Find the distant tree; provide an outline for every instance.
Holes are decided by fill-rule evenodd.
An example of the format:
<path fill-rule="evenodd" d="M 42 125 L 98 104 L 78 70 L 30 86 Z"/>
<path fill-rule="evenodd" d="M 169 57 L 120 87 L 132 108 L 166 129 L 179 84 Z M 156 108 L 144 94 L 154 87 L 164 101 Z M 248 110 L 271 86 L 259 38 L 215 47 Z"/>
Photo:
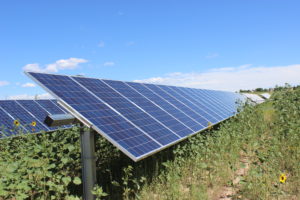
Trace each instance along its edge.
<path fill-rule="evenodd" d="M 261 92 L 265 90 L 262 88 L 256 88 L 255 91 L 257 92 Z"/>
<path fill-rule="evenodd" d="M 287 88 L 291 88 L 292 87 L 289 83 L 285 83 L 284 87 Z"/>
<path fill-rule="evenodd" d="M 283 89 L 283 87 L 278 85 L 275 85 L 274 91 L 282 91 Z"/>
<path fill-rule="evenodd" d="M 246 90 L 240 89 L 240 91 L 238 92 L 243 93 L 251 93 L 253 91 L 249 90 Z"/>

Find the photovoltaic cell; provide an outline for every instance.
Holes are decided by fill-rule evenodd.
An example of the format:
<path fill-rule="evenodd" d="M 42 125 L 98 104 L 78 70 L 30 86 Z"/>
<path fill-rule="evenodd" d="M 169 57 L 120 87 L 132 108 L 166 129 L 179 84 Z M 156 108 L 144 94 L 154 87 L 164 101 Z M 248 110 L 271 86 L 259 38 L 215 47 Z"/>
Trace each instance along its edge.
<path fill-rule="evenodd" d="M 175 135 L 172 131 L 168 129 L 148 114 L 126 99 L 114 90 L 100 80 L 96 79 L 90 79 L 86 78 L 74 77 L 74 79 L 78 82 L 84 87 L 90 91 L 93 91 L 94 94 L 108 104 L 113 108 L 120 113 L 134 124 L 144 131 L 150 136 L 160 143 L 161 145 L 165 145 L 173 142 L 179 139 L 179 137 Z"/>
<path fill-rule="evenodd" d="M 66 114 L 68 113 L 53 100 L 37 100 L 36 103 L 37 103 L 45 109 L 46 111 L 52 115 L 57 114 Z"/>
<path fill-rule="evenodd" d="M 9 136 L 16 135 L 20 133 L 24 133 L 28 131 L 22 126 L 18 126 L 14 125 L 14 118 L 10 116 L 7 112 L 0 107 L 0 123 L 1 121 L 0 130 L 1 133 L 0 138 L 4 136 Z"/>
<path fill-rule="evenodd" d="M 213 93 L 210 93 L 210 91 L 206 91 L 201 89 L 191 89 L 187 91 L 191 91 L 189 92 L 194 93 L 196 96 L 205 98 L 208 100 L 205 102 L 212 102 L 213 105 L 218 106 L 221 112 L 225 113 L 228 117 L 233 115 L 232 109 L 227 103 L 223 101 L 218 99 Z"/>
<path fill-rule="evenodd" d="M 231 101 L 233 100 L 232 96 L 229 95 L 224 92 L 220 92 L 209 90 L 203 90 L 199 91 L 201 92 L 207 95 L 207 96 L 211 96 L 212 98 L 217 100 L 218 101 L 222 104 L 226 105 L 230 110 L 230 112 L 234 112 L 235 110 L 235 101 Z"/>
<path fill-rule="evenodd" d="M 223 111 L 222 113 L 222 109 L 219 104 L 214 104 L 207 99 L 207 98 L 203 96 L 199 96 L 195 95 L 191 92 L 189 92 L 188 88 L 172 87 L 170 88 L 172 88 L 181 95 L 185 98 L 189 100 L 200 107 L 202 109 L 209 113 L 211 113 L 219 120 L 217 121 L 223 120 L 223 119 L 228 117 Z"/>
<path fill-rule="evenodd" d="M 194 132 L 194 131 L 186 126 L 178 120 L 176 119 L 157 105 L 155 104 L 151 101 L 143 96 L 135 90 L 123 82 L 119 81 L 104 80 L 102 81 L 109 85 L 120 93 L 147 112 L 149 114 L 166 126 L 168 127 L 174 132 L 182 137 L 183 135 L 183 137 Z"/>
<path fill-rule="evenodd" d="M 186 89 L 182 91 L 185 92 L 187 94 L 192 98 L 193 98 L 204 105 L 206 107 L 210 108 L 223 117 L 224 118 L 222 119 L 227 118 L 232 115 L 232 111 L 231 113 L 230 109 L 226 108 L 222 102 L 219 102 L 212 97 L 204 93 L 200 90 L 187 88 L 188 89 Z"/>
<path fill-rule="evenodd" d="M 149 89 L 142 84 L 138 83 L 126 82 L 126 83 L 148 99 L 150 100 L 161 107 L 161 108 L 167 112 L 175 118 L 184 124 L 195 132 L 204 128 L 205 127 L 190 117 L 178 108 L 168 102 L 168 101 L 154 93 Z"/>
<path fill-rule="evenodd" d="M 67 110 L 88 126 L 93 128 L 135 161 L 140 160 L 186 138 L 188 136 L 196 133 L 206 128 L 212 124 L 222 121 L 234 115 L 237 107 L 235 103 L 239 96 L 233 93 L 226 92 L 205 90 L 168 86 L 117 81 L 99 79 L 74 76 L 68 76 L 38 73 L 28 72 L 27 74 L 58 99 Z"/>
<path fill-rule="evenodd" d="M 205 108 L 196 104 L 194 101 L 195 100 L 188 99 L 183 96 L 176 91 L 176 89 L 174 90 L 167 86 L 157 86 L 172 96 L 177 99 L 184 104 L 197 113 L 203 117 L 211 123 L 214 124 L 221 120 L 218 115 L 212 112 L 207 108 Z"/>
<path fill-rule="evenodd" d="M 179 109 L 183 112 L 190 117 L 195 120 L 204 127 L 207 127 L 208 123 L 209 125 L 209 120 L 204 117 L 184 104 L 184 103 L 179 100 L 178 100 L 166 92 L 164 91 L 156 85 L 150 84 L 144 84 L 144 85 L 155 93 L 162 97 L 170 103 Z"/>

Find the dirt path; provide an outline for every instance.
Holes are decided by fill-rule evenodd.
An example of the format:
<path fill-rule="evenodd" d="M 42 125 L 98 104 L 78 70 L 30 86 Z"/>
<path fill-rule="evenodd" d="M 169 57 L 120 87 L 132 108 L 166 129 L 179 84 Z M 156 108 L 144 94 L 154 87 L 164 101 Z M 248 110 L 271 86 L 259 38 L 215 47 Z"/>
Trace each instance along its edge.
<path fill-rule="evenodd" d="M 248 157 L 242 154 L 241 155 L 240 163 L 244 165 L 244 167 L 239 168 L 234 174 L 234 178 L 232 181 L 233 185 L 231 186 L 224 186 L 224 187 L 220 189 L 220 193 L 216 198 L 215 200 L 232 200 L 232 197 L 237 194 L 238 190 L 238 186 L 241 180 L 241 177 L 245 176 L 248 172 L 250 168 L 250 162 Z"/>

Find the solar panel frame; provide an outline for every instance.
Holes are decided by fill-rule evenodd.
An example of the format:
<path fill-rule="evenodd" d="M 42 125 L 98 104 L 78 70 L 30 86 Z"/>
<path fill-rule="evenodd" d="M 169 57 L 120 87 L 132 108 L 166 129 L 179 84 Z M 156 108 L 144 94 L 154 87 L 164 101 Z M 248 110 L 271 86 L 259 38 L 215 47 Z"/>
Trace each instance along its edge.
<path fill-rule="evenodd" d="M 125 149 L 116 142 L 109 137 L 107 137 L 106 133 L 96 126 L 94 126 L 92 122 L 81 114 L 81 113 L 71 106 L 62 98 L 58 95 L 56 94 L 39 80 L 30 73 L 37 74 L 41 74 L 41 73 L 25 72 L 25 73 L 39 85 L 51 94 L 58 99 L 58 102 L 60 106 L 61 106 L 70 112 L 85 125 L 95 130 L 107 139 L 114 145 L 133 160 L 138 161 L 156 153 L 173 145 L 184 140 L 189 136 L 197 134 L 200 131 L 204 130 L 208 128 L 208 126 L 203 126 L 203 128 L 187 136 L 181 138 L 173 142 L 156 149 L 152 151 L 150 151 L 146 154 L 139 156 L 135 156 L 131 154 Z M 75 76 L 56 75 L 54 75 L 56 76 L 61 76 L 70 78 L 72 80 L 78 84 L 79 83 L 73 80 L 78 76 Z M 80 86 L 92 95 L 96 95 L 94 94 L 84 87 Z M 42 73 L 46 75 L 55 76 L 52 74 Z M 100 98 L 96 98 L 102 102 L 104 101 Z M 231 116 L 219 122 L 217 123 L 219 123 L 231 117 Z M 113 110 L 114 110 L 111 106 L 109 107 Z M 122 117 L 124 116 L 120 113 L 119 113 Z M 99 80 L 104 80 L 102 79 L 96 79 Z M 117 113 L 119 112 L 114 111 Z M 175 108 L 177 108 L 176 105 Z M 85 78 L 87 77 L 82 77 Z"/>

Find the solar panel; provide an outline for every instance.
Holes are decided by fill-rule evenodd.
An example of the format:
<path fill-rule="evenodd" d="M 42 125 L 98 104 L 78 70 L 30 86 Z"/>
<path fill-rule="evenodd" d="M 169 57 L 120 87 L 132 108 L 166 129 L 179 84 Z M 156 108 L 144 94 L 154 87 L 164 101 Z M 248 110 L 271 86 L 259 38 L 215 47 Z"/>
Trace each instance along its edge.
<path fill-rule="evenodd" d="M 16 136 L 23 133 L 36 133 L 44 131 L 47 132 L 56 130 L 62 128 L 64 129 L 72 126 L 52 127 L 48 127 L 44 122 L 47 115 L 54 114 L 65 114 L 66 112 L 62 110 L 62 108 L 53 100 L 1 100 L 0 103 L 0 131 L 2 135 L 9 136 Z"/>
<path fill-rule="evenodd" d="M 251 101 L 257 104 L 263 103 L 265 100 L 263 98 L 256 94 L 244 93 L 242 94 L 245 96 Z"/>
<path fill-rule="evenodd" d="M 144 86 L 143 84 L 137 83 L 128 82 L 125 84 L 127 84 L 133 88 L 142 95 L 157 105 L 168 113 L 176 119 L 178 120 L 186 126 L 193 130 L 193 132 L 195 132 L 204 128 L 202 125 L 195 120 L 189 116 L 183 111 L 171 104 L 166 100 L 158 95 L 154 93 L 149 89 Z"/>
<path fill-rule="evenodd" d="M 105 80 L 107 81 L 102 81 L 119 93 L 139 107 L 145 111 L 145 112 L 150 114 L 155 120 L 160 122 L 167 127 L 172 131 L 179 135 L 179 137 L 187 135 L 193 132 L 193 130 L 188 127 L 165 111 L 156 104 L 152 102 L 148 99 L 143 96 L 136 91 L 134 89 L 122 82 L 116 81 L 111 81 Z"/>
<path fill-rule="evenodd" d="M 192 109 L 179 100 L 178 100 L 166 92 L 161 89 L 157 86 L 152 84 L 143 84 L 154 93 L 160 96 L 166 100 L 168 102 L 178 108 L 182 111 L 187 115 L 198 122 L 202 127 L 200 130 L 207 126 L 207 125 L 209 122 L 209 120 L 204 117 L 206 116 L 203 116 Z"/>
<path fill-rule="evenodd" d="M 57 114 L 67 114 L 68 112 L 63 108 L 57 104 L 56 100 L 37 100 L 36 103 L 43 107 L 48 113 L 52 115 Z"/>
<path fill-rule="evenodd" d="M 1 120 L 0 131 L 1 135 L 0 137 L 5 135 L 10 136 L 15 135 L 26 132 L 28 131 L 21 125 L 22 126 L 18 126 L 14 125 L 15 121 L 15 119 L 4 110 L 0 106 L 0 122 Z"/>
<path fill-rule="evenodd" d="M 268 99 L 272 96 L 268 93 L 264 93 L 260 94 L 264 99 Z"/>
<path fill-rule="evenodd" d="M 146 112 L 135 104 L 130 101 L 110 87 L 108 86 L 100 80 L 96 79 L 90 79 L 78 77 L 74 77 L 74 81 L 75 80 L 82 85 L 88 90 L 93 92 L 94 95 L 109 105 L 118 112 L 129 121 L 133 123 L 137 127 L 138 127 L 162 145 L 165 145 L 173 142 L 179 139 L 180 137 L 172 132 L 168 127 L 163 125 L 160 121 L 156 119 L 151 115 Z"/>
<path fill-rule="evenodd" d="M 207 97 L 203 95 L 202 94 L 200 98 L 197 94 L 196 96 L 192 91 L 189 91 L 189 88 L 185 88 L 175 87 L 173 86 L 169 88 L 171 88 L 184 98 L 188 100 L 199 107 L 200 109 L 205 110 L 206 113 L 210 113 L 212 115 L 219 121 L 227 117 L 228 117 L 223 107 L 219 104 L 214 103 L 207 98 Z"/>
<path fill-rule="evenodd" d="M 167 86 L 158 86 L 158 87 L 166 92 L 170 95 L 184 104 L 197 113 L 206 119 L 211 123 L 216 123 L 222 119 L 220 116 L 213 112 L 207 107 L 204 107 L 197 103 L 194 99 L 188 98 L 187 98 L 179 92 L 176 88 L 172 88 Z M 205 123 L 204 125 L 206 125 Z"/>
<path fill-rule="evenodd" d="M 69 76 L 39 73 L 27 72 L 30 77 L 37 82 L 60 101 L 61 105 L 80 120 L 81 122 L 95 130 L 107 139 L 136 162 L 174 144 L 210 126 L 226 119 L 234 115 L 236 111 L 236 101 L 242 97 L 233 93 L 218 91 L 203 90 L 169 86 L 107 80 L 74 76 Z"/>

